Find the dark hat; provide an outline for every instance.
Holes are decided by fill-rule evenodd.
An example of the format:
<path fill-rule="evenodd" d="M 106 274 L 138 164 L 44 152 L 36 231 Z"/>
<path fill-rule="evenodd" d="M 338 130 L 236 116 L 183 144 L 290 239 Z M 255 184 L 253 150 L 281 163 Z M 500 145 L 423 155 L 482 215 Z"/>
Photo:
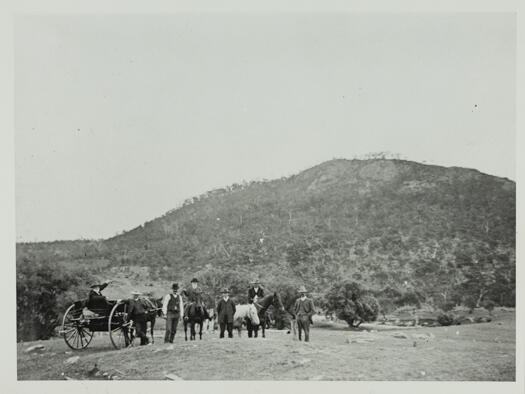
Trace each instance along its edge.
<path fill-rule="evenodd" d="M 229 294 L 229 292 L 230 292 L 228 288 L 223 288 L 221 292 L 223 294 Z"/>
<path fill-rule="evenodd" d="M 178 290 L 179 288 L 179 284 L 177 283 L 173 283 L 172 285 L 172 289 L 174 290 Z"/>
<path fill-rule="evenodd" d="M 193 278 L 191 281 L 191 283 L 197 283 L 200 281 L 196 278 Z"/>

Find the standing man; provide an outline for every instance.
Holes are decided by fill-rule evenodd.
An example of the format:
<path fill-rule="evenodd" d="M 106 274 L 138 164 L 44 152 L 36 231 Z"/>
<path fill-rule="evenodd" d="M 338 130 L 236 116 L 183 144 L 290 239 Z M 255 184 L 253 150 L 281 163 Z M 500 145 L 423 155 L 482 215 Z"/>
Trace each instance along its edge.
<path fill-rule="evenodd" d="M 223 297 L 222 297 L 217 306 L 217 310 L 218 320 L 220 328 L 220 338 L 224 338 L 225 329 L 227 328 L 228 334 L 228 338 L 233 338 L 233 318 L 236 310 L 235 306 L 233 302 L 229 297 L 229 289 L 226 288 L 221 291 Z"/>
<path fill-rule="evenodd" d="M 182 290 L 181 294 L 185 295 L 187 302 L 184 308 L 184 320 L 188 320 L 188 312 L 190 304 L 195 304 L 203 309 L 203 304 L 202 300 L 203 296 L 202 291 L 198 286 L 199 281 L 196 277 L 191 280 L 191 287 L 186 290 Z"/>
<path fill-rule="evenodd" d="M 178 293 L 178 283 L 173 283 L 170 293 L 165 296 L 163 300 L 162 311 L 166 319 L 166 325 L 164 343 L 173 343 L 178 323 L 181 319 L 181 311 L 183 311 L 183 304 L 182 297 Z"/>
<path fill-rule="evenodd" d="M 146 316 L 146 310 L 144 306 L 139 297 L 140 297 L 141 293 L 137 291 L 133 291 L 132 294 L 133 298 L 129 302 L 129 308 L 128 315 L 130 319 L 134 322 L 135 326 L 136 336 L 141 339 L 140 345 L 146 345 L 150 342 L 146 334 L 146 327 L 147 323 Z"/>
<path fill-rule="evenodd" d="M 296 317 L 298 329 L 298 337 L 300 341 L 302 338 L 302 332 L 304 329 L 305 337 L 305 342 L 309 342 L 309 334 L 310 324 L 312 317 L 315 312 L 314 307 L 312 300 L 306 297 L 307 289 L 302 285 L 299 290 L 300 296 L 295 302 L 294 311 Z"/>
<path fill-rule="evenodd" d="M 248 302 L 250 303 L 257 302 L 257 300 L 264 297 L 264 290 L 261 286 L 260 288 L 260 283 L 258 279 L 254 278 L 250 283 L 251 286 L 248 291 Z"/>

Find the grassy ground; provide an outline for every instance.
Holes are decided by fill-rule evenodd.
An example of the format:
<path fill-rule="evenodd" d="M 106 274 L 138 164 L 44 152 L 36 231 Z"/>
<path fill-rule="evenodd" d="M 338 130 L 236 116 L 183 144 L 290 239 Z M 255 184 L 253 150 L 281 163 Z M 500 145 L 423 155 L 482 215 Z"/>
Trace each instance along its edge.
<path fill-rule="evenodd" d="M 244 331 L 242 338 L 219 339 L 217 332 L 204 333 L 202 340 L 184 342 L 184 335 L 180 327 L 173 347 L 162 344 L 161 331 L 157 331 L 156 344 L 148 346 L 135 347 L 118 351 L 112 349 L 109 338 L 105 333 L 95 337 L 87 350 L 72 352 L 61 339 L 18 344 L 18 380 L 74 379 L 91 379 L 104 378 L 103 371 L 120 379 L 148 379 L 163 380 L 168 373 L 186 380 L 371 380 L 375 381 L 390 380 L 515 381 L 515 311 L 496 311 L 494 322 L 458 326 L 402 329 L 376 325 L 368 325 L 369 332 L 354 332 L 340 325 L 319 325 L 311 330 L 311 343 L 298 342 L 282 331 L 267 331 L 267 338 L 248 339 Z M 26 354 L 23 349 L 39 343 L 47 347 L 41 354 Z M 77 355 L 81 358 L 74 364 L 65 364 L 64 360 Z M 87 373 L 96 365 L 100 371 L 96 377 Z M 407 334 L 408 338 L 395 338 L 395 332 Z"/>

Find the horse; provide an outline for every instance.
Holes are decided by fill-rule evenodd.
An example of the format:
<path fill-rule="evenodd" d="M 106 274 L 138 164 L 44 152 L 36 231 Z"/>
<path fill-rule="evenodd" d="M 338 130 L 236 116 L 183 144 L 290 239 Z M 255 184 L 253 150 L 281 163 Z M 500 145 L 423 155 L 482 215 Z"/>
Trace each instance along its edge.
<path fill-rule="evenodd" d="M 162 309 L 163 299 L 161 298 L 157 299 L 150 297 L 142 297 L 141 299 L 146 310 L 146 325 L 149 321 L 150 327 L 151 343 L 154 344 L 154 329 L 156 321 L 156 317 L 161 317 L 162 313 Z"/>
<path fill-rule="evenodd" d="M 195 340 L 196 338 L 195 324 L 199 324 L 199 339 L 202 339 L 202 332 L 204 321 L 205 319 L 211 320 L 210 316 L 207 309 L 203 306 L 198 306 L 194 303 L 191 303 L 188 308 L 187 316 L 188 318 L 184 320 L 184 324 L 185 340 L 188 341 L 187 334 L 187 329 L 188 323 L 190 326 L 190 340 Z"/>
<path fill-rule="evenodd" d="M 277 292 L 273 293 L 263 298 L 259 301 L 254 301 L 254 304 L 258 312 L 259 322 L 258 324 L 252 324 L 249 320 L 247 323 L 248 336 L 252 338 L 252 333 L 253 331 L 254 337 L 258 337 L 258 331 L 259 325 L 262 329 L 262 337 L 265 338 L 265 331 L 267 320 L 267 316 L 266 314 L 269 307 L 272 306 L 279 309 L 279 310 L 284 311 L 284 306 Z"/>
<path fill-rule="evenodd" d="M 216 329 L 216 315 L 215 308 L 208 308 L 207 310 L 209 318 L 210 317 L 207 323 L 206 330 L 208 333 L 210 330 L 211 329 L 214 333 Z"/>
<path fill-rule="evenodd" d="M 260 323 L 259 316 L 256 308 L 254 304 L 245 304 L 243 305 L 236 305 L 236 311 L 233 318 L 234 322 L 233 324 L 236 329 L 237 327 L 239 337 L 241 336 L 241 332 L 242 324 L 244 321 L 248 322 L 249 320 L 252 325 L 259 325 Z"/>

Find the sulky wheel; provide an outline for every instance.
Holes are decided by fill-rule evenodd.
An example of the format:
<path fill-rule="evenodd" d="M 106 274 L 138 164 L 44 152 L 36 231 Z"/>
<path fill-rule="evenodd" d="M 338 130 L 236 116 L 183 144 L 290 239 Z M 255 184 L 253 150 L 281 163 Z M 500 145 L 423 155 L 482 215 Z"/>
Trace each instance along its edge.
<path fill-rule="evenodd" d="M 64 315 L 62 325 L 61 333 L 67 345 L 74 350 L 80 350 L 86 348 L 93 338 L 93 333 L 86 325 L 82 317 L 82 308 L 74 304 L 67 309 Z"/>
<path fill-rule="evenodd" d="M 125 348 L 133 345 L 134 335 L 134 331 L 130 321 L 128 320 L 127 313 L 128 306 L 127 303 L 120 301 L 115 304 L 111 311 L 108 322 L 108 330 L 112 344 L 117 349 Z"/>

